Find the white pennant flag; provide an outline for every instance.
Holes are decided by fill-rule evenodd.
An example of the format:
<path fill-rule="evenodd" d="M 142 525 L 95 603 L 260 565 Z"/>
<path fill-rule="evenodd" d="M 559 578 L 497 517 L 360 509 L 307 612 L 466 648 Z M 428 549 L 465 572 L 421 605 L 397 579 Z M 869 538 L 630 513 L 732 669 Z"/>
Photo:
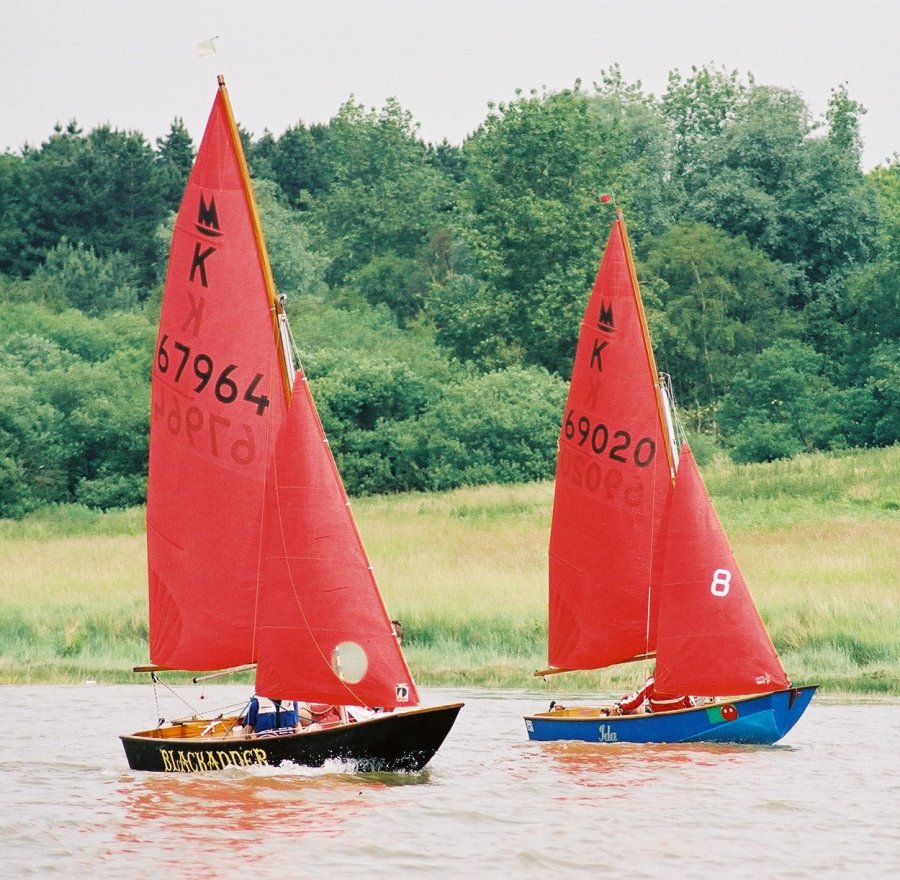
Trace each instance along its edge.
<path fill-rule="evenodd" d="M 216 50 L 213 42 L 219 38 L 218 36 L 197 44 L 197 48 L 198 56 L 203 57 L 216 54 Z"/>

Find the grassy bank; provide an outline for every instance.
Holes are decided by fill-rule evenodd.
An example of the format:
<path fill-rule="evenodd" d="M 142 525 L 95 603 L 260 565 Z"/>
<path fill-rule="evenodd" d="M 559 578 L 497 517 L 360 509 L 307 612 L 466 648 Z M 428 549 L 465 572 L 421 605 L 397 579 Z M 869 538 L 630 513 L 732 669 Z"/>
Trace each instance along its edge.
<path fill-rule="evenodd" d="M 820 682 L 826 691 L 900 695 L 900 446 L 884 450 L 809 456 L 766 465 L 739 466 L 716 460 L 703 467 L 705 479 L 788 673 L 795 682 Z M 473 488 L 432 495 L 418 494 L 360 499 L 353 506 L 390 613 L 404 621 L 408 661 L 420 684 L 541 688 L 530 672 L 545 665 L 546 557 L 552 494 L 551 484 Z M 129 673 L 132 664 L 147 660 L 143 510 L 96 514 L 77 507 L 42 512 L 20 522 L 0 521 L 0 683 L 145 680 Z M 637 664 L 605 672 L 554 677 L 547 690 L 625 690 L 645 673 Z"/>

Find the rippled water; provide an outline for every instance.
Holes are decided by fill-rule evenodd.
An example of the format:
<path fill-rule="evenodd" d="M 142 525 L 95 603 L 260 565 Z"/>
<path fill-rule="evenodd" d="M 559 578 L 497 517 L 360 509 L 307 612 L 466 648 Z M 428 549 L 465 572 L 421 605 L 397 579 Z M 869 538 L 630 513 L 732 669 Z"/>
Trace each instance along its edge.
<path fill-rule="evenodd" d="M 899 703 L 838 705 L 818 698 L 783 743 L 774 747 L 541 744 L 527 742 L 522 716 L 547 705 L 549 694 L 474 690 L 422 689 L 425 703 L 467 702 L 449 738 L 428 769 L 420 775 L 359 775 L 346 768 L 234 768 L 214 774 L 136 774 L 129 770 L 117 735 L 152 725 L 156 711 L 149 686 L 3 687 L 7 721 L 0 743 L 0 877 L 160 878 L 170 876 L 355 878 L 376 869 L 392 877 L 595 877 L 611 870 L 624 877 L 873 878 L 900 876 L 900 707 Z M 246 698 L 244 689 L 218 686 L 207 689 L 207 706 Z"/>

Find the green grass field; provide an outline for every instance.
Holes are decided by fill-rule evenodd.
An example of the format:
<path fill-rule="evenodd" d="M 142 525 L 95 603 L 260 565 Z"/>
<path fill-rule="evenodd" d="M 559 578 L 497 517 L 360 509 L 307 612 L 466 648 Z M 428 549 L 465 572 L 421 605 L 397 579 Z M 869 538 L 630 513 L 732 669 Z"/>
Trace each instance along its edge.
<path fill-rule="evenodd" d="M 770 464 L 739 466 L 717 459 L 704 466 L 704 478 L 790 677 L 797 683 L 821 683 L 825 692 L 900 695 L 900 446 L 888 449 L 808 456 Z M 467 488 L 441 494 L 412 494 L 355 500 L 354 510 L 390 614 L 404 621 L 407 659 L 419 684 L 524 688 L 543 687 L 530 673 L 546 665 L 546 559 L 553 486 L 545 484 Z M 69 683 L 92 679 L 108 682 L 145 680 L 129 672 L 134 664 L 147 661 L 143 509 L 98 514 L 75 506 L 40 512 L 22 521 L 0 521 L 0 683 Z M 554 676 L 548 687 L 554 691 L 625 691 L 646 673 L 641 663 L 602 672 Z"/>

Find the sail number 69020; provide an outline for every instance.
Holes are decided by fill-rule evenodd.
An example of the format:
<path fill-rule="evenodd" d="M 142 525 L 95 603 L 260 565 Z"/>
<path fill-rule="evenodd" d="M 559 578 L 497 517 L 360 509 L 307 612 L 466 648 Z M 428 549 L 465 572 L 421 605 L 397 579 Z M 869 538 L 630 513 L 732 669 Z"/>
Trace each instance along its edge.
<path fill-rule="evenodd" d="M 566 416 L 563 427 L 564 437 L 569 440 L 577 440 L 578 446 L 588 446 L 594 454 L 599 455 L 606 453 L 611 460 L 626 464 L 632 461 L 640 468 L 649 466 L 655 458 L 656 444 L 652 438 L 644 437 L 633 443 L 633 438 L 628 431 L 620 430 L 610 433 L 608 426 L 600 422 L 592 423 L 588 417 L 583 415 L 574 419 L 574 409 L 570 409 Z"/>

